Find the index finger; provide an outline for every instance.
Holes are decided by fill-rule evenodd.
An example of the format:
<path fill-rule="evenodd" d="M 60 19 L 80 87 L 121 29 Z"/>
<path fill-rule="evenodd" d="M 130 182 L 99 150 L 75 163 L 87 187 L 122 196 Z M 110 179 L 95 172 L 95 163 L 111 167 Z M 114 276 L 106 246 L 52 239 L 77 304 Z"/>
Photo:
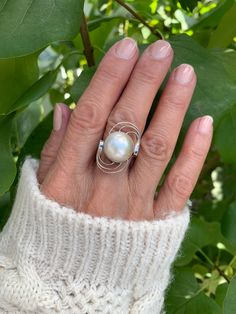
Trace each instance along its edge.
<path fill-rule="evenodd" d="M 71 116 L 65 136 L 58 155 L 58 160 L 70 160 L 66 167 L 72 171 L 76 168 L 86 169 L 94 157 L 99 141 L 102 137 L 107 119 L 113 107 L 117 101 L 129 77 L 138 57 L 138 51 L 136 42 L 130 38 L 125 38 L 111 47 L 102 60 L 88 87 L 85 90 Z"/>

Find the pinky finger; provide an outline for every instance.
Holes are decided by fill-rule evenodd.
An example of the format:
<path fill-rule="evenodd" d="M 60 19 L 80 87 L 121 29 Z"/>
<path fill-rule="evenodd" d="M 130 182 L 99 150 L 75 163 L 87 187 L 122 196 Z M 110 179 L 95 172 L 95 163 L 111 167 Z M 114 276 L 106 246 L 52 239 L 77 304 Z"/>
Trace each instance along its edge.
<path fill-rule="evenodd" d="M 212 126 L 213 120 L 211 116 L 204 116 L 195 120 L 194 120 L 189 129 L 186 136 L 180 153 L 176 161 L 167 176 L 154 202 L 154 215 L 159 218 L 165 216 L 168 211 L 174 210 L 179 211 L 183 209 L 191 194 L 196 184 L 204 163 L 211 144 L 213 130 Z"/>
<path fill-rule="evenodd" d="M 50 167 L 56 159 L 58 151 L 64 137 L 67 127 L 68 123 L 71 113 L 71 109 L 67 106 L 66 105 L 61 103 L 62 104 L 57 104 L 54 109 L 54 118 L 53 129 L 50 135 L 50 136 L 45 144 L 41 153 L 41 156 L 39 165 L 38 174 L 37 172 L 38 182 L 41 184 L 45 177 Z"/>

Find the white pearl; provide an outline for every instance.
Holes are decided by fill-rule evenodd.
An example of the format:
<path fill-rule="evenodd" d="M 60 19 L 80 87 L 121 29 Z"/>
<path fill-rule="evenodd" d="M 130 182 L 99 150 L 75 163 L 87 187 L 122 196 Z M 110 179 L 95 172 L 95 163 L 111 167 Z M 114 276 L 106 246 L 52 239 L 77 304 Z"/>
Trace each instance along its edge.
<path fill-rule="evenodd" d="M 129 159 L 131 156 L 134 150 L 134 144 L 132 138 L 127 134 L 123 132 L 117 131 L 109 134 L 104 143 L 104 152 L 107 158 L 108 157 L 111 161 L 118 162 L 123 162 Z"/>

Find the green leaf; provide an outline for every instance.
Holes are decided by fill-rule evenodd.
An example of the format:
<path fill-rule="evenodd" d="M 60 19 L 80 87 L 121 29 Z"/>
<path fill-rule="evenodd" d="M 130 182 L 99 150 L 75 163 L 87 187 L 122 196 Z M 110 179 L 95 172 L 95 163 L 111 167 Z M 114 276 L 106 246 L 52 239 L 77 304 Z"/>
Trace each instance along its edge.
<path fill-rule="evenodd" d="M 9 190 L 10 187 L 14 180 L 16 173 L 16 168 L 14 160 L 12 155 L 10 143 L 12 127 L 12 121 L 13 115 L 9 115 L 5 117 L 0 119 L 0 153 L 1 151 L 0 158 L 0 196 L 2 195 Z"/>
<path fill-rule="evenodd" d="M 74 102 L 77 102 L 85 90 L 89 83 L 96 70 L 96 67 L 92 67 L 84 70 L 81 74 L 75 81 L 70 91 L 71 96 Z"/>
<path fill-rule="evenodd" d="M 10 193 L 8 193 L 10 192 L 6 193 L 2 196 L 0 198 L 0 231 L 2 230 L 5 224 L 6 223 L 9 216 L 11 210 Z"/>
<path fill-rule="evenodd" d="M 224 302 L 223 311 L 224 314 L 231 314 L 236 313 L 236 276 L 234 276 L 234 277 L 231 281 L 228 288 Z"/>
<path fill-rule="evenodd" d="M 55 81 L 57 76 L 58 70 L 58 69 L 48 72 L 43 76 L 36 82 L 31 86 L 29 88 L 11 107 L 9 111 L 10 112 L 21 109 L 22 108 L 37 100 L 46 94 Z"/>
<path fill-rule="evenodd" d="M 212 53 L 214 58 L 216 58 L 221 61 L 221 62 L 225 69 L 228 75 L 234 82 L 236 85 L 236 73 L 235 69 L 236 63 L 236 54 L 234 50 L 229 50 L 229 49 L 225 51 L 224 49 L 214 49 L 210 51 Z"/>
<path fill-rule="evenodd" d="M 64 40 L 72 40 L 79 31 L 81 17 L 84 1 L 82 0 L 42 0 L 38 1 L 30 0 L 0 0 L 0 36 L 1 40 L 0 47 L 0 58 L 6 58 L 26 55 L 39 50 L 40 49 L 55 41 Z"/>
<path fill-rule="evenodd" d="M 223 218 L 222 223 L 222 232 L 224 236 L 234 244 L 236 245 L 236 230 L 235 226 L 236 220 L 236 202 L 230 204 L 229 208 L 226 211 Z"/>
<path fill-rule="evenodd" d="M 26 57 L 15 58 L 11 59 L 6 59 L 0 60 L 0 110 L 0 114 L 8 114 L 16 101 L 38 78 L 38 69 L 37 62 L 38 54 L 34 54 Z"/>
<path fill-rule="evenodd" d="M 42 112 L 44 112 L 42 104 L 41 99 L 37 101 L 32 103 L 27 107 L 23 110 L 18 112 L 15 117 L 14 122 L 15 120 L 15 127 L 17 143 L 16 144 L 18 149 L 21 149 L 26 141 L 28 137 L 39 123 L 42 117 Z"/>
<path fill-rule="evenodd" d="M 228 112 L 224 115 L 220 123 L 216 129 L 214 137 L 214 144 L 215 146 L 218 150 L 224 162 L 229 163 L 236 163 L 236 104 L 231 108 L 229 108 Z"/>
<path fill-rule="evenodd" d="M 228 283 L 224 283 L 222 284 L 221 284 L 217 287 L 215 295 L 215 299 L 218 305 L 221 307 L 223 306 L 223 304 L 228 288 Z"/>
<path fill-rule="evenodd" d="M 205 295 L 201 290 L 201 288 L 198 284 L 191 269 L 189 268 L 175 268 L 174 280 L 168 290 L 165 302 L 167 311 L 165 311 L 169 314 L 197 314 L 201 313 L 208 314 L 221 314 L 221 310 L 217 303 L 210 298 Z"/>
<path fill-rule="evenodd" d="M 195 24 L 190 28 L 194 30 L 195 31 L 197 31 L 203 28 L 215 28 L 218 24 L 225 13 L 226 12 L 234 5 L 235 1 L 236 0 L 224 0 L 226 1 L 221 1 L 217 6 L 217 7 L 211 10 L 207 13 L 203 15 L 199 18 L 197 19 Z"/>
<path fill-rule="evenodd" d="M 218 243 L 223 243 L 227 249 L 232 255 L 236 254 L 236 248 L 226 239 L 225 239 L 221 233 L 221 228 L 219 222 L 207 222 L 194 216 L 191 220 L 191 224 L 184 241 L 181 250 L 181 254 L 177 260 L 176 259 L 175 265 L 180 266 L 187 265 L 193 258 L 196 252 L 200 249 L 206 246 L 211 245 L 215 245 Z"/>
<path fill-rule="evenodd" d="M 212 34 L 209 43 L 208 47 L 220 47 L 224 48 L 231 44 L 235 35 L 236 35 L 236 2 L 226 13 L 220 22 L 216 29 Z"/>
<path fill-rule="evenodd" d="M 52 130 L 53 124 L 53 114 L 51 111 L 45 118 L 34 130 L 28 138 L 20 154 L 18 164 L 21 164 L 25 157 L 29 155 L 33 157 L 38 159 L 40 158 L 40 154 L 44 145 L 50 134 Z"/>
<path fill-rule="evenodd" d="M 175 51 L 175 58 L 172 67 L 175 67 L 182 63 L 188 63 L 194 66 L 198 79 L 197 85 L 185 122 L 185 127 L 195 118 L 201 115 L 209 114 L 212 115 L 215 121 L 215 127 L 223 116 L 234 104 L 236 100 L 236 85 L 235 83 L 226 70 L 225 66 L 222 62 L 222 59 L 218 58 L 207 49 L 199 45 L 199 44 L 189 37 L 184 35 L 180 35 L 172 38 L 170 41 Z M 222 85 L 222 89 L 218 87 Z"/>

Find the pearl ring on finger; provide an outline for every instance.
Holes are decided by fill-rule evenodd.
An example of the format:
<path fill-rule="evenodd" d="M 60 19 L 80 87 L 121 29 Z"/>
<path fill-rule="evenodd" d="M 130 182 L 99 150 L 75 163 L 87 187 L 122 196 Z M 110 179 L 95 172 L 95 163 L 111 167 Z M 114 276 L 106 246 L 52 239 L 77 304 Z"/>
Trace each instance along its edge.
<path fill-rule="evenodd" d="M 105 140 L 100 140 L 96 156 L 96 162 L 99 169 L 106 173 L 115 173 L 120 172 L 125 169 L 128 165 L 130 161 L 133 156 L 137 156 L 139 151 L 140 146 L 141 136 L 140 132 L 134 124 L 130 122 L 120 122 L 113 126 Z M 104 160 L 106 157 L 109 161 Z"/>

